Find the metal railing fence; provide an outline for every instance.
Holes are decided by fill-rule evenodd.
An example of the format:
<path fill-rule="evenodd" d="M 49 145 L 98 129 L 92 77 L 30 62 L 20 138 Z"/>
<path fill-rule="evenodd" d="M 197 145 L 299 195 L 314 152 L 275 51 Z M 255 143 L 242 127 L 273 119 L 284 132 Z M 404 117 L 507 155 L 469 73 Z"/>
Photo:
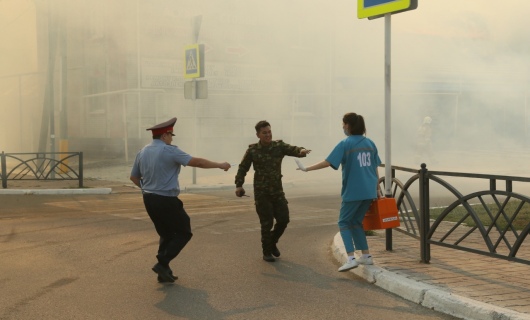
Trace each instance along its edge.
<path fill-rule="evenodd" d="M 79 184 L 79 189 L 83 187 L 83 152 L 45 152 L 23 153 L 5 153 L 3 150 L 0 156 L 0 160 L 1 166 L 0 171 L 0 175 L 2 183 L 2 188 L 7 188 L 7 182 L 10 180 L 78 180 Z M 59 155 L 59 159 L 55 158 Z"/>
<path fill-rule="evenodd" d="M 392 195 L 396 200 L 402 226 L 394 229 L 416 238 L 420 241 L 420 258 L 422 262 L 429 263 L 431 256 L 431 245 L 437 245 L 522 263 L 530 265 L 530 243 L 524 245 L 530 230 L 530 197 L 526 195 L 530 189 L 530 178 L 498 175 L 464 173 L 427 170 L 426 164 L 422 164 L 421 169 L 417 170 L 403 167 L 392 166 Z M 392 228 L 386 231 L 387 250 L 392 250 Z M 409 175 L 403 179 L 396 178 L 396 174 Z M 502 189 L 498 188 L 502 183 L 506 187 Z M 384 177 L 379 182 L 384 185 Z M 517 183 L 518 191 L 514 190 Z"/>

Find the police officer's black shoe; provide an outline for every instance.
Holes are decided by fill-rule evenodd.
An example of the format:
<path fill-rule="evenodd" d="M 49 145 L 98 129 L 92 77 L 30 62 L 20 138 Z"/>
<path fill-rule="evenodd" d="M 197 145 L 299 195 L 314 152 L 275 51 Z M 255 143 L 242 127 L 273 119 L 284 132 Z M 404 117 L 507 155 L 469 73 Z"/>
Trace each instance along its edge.
<path fill-rule="evenodd" d="M 281 254 L 279 250 L 276 245 L 277 244 L 273 244 L 272 247 L 271 252 L 274 257 L 279 257 Z"/>
<path fill-rule="evenodd" d="M 155 273 L 157 273 L 160 280 L 163 280 L 163 282 L 173 282 L 176 280 L 175 279 L 172 275 L 170 268 L 168 267 L 163 266 L 159 263 L 158 263 L 154 265 L 152 269 Z"/>
<path fill-rule="evenodd" d="M 159 275 L 157 278 L 158 282 L 161 283 L 168 283 L 173 281 L 169 281 L 165 280 Z M 177 278 L 179 277 L 174 275 L 173 276 L 172 271 L 170 271 L 170 276 L 175 280 L 179 279 Z"/>
<path fill-rule="evenodd" d="M 165 280 L 160 276 L 158 276 L 157 279 L 159 283 L 173 283 L 174 281 L 178 279 L 178 277 L 176 276 L 172 276 L 175 278 L 173 278 L 174 280 L 173 281 L 169 281 Z"/>
<path fill-rule="evenodd" d="M 169 272 L 170 276 L 175 280 L 179 279 L 178 278 L 178 276 L 175 276 L 170 268 Z"/>
<path fill-rule="evenodd" d="M 263 254 L 263 260 L 267 261 L 268 262 L 275 262 L 276 259 L 269 253 L 270 254 Z"/>

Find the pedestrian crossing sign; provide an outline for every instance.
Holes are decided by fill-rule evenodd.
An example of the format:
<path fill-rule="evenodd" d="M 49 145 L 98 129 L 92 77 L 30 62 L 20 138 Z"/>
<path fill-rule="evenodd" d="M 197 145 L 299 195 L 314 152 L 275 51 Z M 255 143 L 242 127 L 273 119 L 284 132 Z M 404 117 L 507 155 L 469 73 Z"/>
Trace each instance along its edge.
<path fill-rule="evenodd" d="M 184 74 L 184 78 L 199 78 L 204 77 L 204 44 L 193 44 L 191 45 L 185 46 L 184 55 L 185 53 L 185 60 L 184 58 L 185 63 L 184 68 L 185 72 Z"/>
<path fill-rule="evenodd" d="M 415 9 L 417 6 L 417 0 L 358 0 L 358 6 L 357 15 L 359 19 L 370 17 L 379 16 L 389 13 L 395 13 L 399 11 L 403 11 Z"/>

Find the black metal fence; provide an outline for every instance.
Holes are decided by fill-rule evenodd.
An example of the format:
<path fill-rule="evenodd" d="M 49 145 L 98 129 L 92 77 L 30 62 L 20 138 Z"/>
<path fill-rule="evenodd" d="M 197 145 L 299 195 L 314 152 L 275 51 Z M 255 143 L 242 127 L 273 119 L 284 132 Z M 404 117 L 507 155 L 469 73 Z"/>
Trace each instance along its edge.
<path fill-rule="evenodd" d="M 2 151 L 0 155 L 0 164 L 1 162 L 0 174 L 2 182 L 2 188 L 7 188 L 7 184 L 8 180 L 78 180 L 79 184 L 79 189 L 83 187 L 83 152 L 47 152 L 25 153 L 6 153 Z"/>
<path fill-rule="evenodd" d="M 427 170 L 426 165 L 422 163 L 421 170 L 392 166 L 392 194 L 396 200 L 401 220 L 401 226 L 393 230 L 405 233 L 420 240 L 421 262 L 428 263 L 431 257 L 431 245 L 437 245 L 494 257 L 526 264 L 530 264 L 530 243 L 524 244 L 530 231 L 530 197 L 525 195 L 530 193 L 530 178 L 496 175 L 433 171 Z M 387 250 L 392 250 L 392 228 L 387 233 Z M 384 185 L 384 177 L 379 182 Z M 503 189 L 498 188 L 502 183 Z M 398 173 L 402 177 L 395 177 Z"/>

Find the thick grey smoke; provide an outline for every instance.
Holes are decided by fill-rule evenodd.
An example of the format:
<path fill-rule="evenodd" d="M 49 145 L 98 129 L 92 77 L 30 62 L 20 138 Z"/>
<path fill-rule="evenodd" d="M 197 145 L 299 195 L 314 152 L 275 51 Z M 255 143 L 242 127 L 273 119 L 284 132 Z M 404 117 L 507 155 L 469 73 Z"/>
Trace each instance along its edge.
<path fill-rule="evenodd" d="M 42 129 L 49 47 L 47 33 L 49 10 L 53 11 L 52 21 L 68 26 L 67 41 L 63 44 L 67 54 L 67 106 L 62 106 L 60 45 L 54 61 L 55 83 L 54 89 L 56 136 L 64 135 L 60 128 L 63 107 L 68 109 L 67 130 L 71 148 L 87 150 L 87 158 L 96 157 L 96 150 L 109 158 L 131 160 L 138 148 L 151 139 L 145 129 L 156 122 L 178 116 L 175 144 L 195 155 L 233 163 L 239 161 L 247 145 L 256 141 L 253 125 L 262 118 L 271 121 L 274 137 L 314 150 L 308 162 L 322 160 L 342 136 L 341 119 L 344 112 L 356 112 L 365 116 L 369 135 L 376 143 L 384 160 L 384 19 L 360 20 L 356 17 L 356 1 L 291 0 L 287 1 L 228 0 L 222 1 L 127 0 L 65 1 L 1 0 L 0 8 L 0 152 L 31 152 L 42 148 L 40 137 L 51 133 Z M 419 9 L 392 16 L 392 164 L 413 167 L 424 161 L 432 168 L 471 171 L 491 170 L 492 162 L 482 166 L 477 159 L 504 154 L 520 153 L 526 149 L 529 132 L 528 100 L 530 23 L 524 15 L 530 8 L 530 4 L 523 0 L 496 1 L 492 0 L 430 0 L 419 2 Z M 184 100 L 184 47 L 196 41 L 205 45 L 205 67 L 209 90 L 208 99 Z M 426 115 L 432 118 L 432 145 L 436 160 L 415 158 L 417 130 Z M 494 168 L 501 171 L 510 167 L 509 161 L 500 157 Z"/>

